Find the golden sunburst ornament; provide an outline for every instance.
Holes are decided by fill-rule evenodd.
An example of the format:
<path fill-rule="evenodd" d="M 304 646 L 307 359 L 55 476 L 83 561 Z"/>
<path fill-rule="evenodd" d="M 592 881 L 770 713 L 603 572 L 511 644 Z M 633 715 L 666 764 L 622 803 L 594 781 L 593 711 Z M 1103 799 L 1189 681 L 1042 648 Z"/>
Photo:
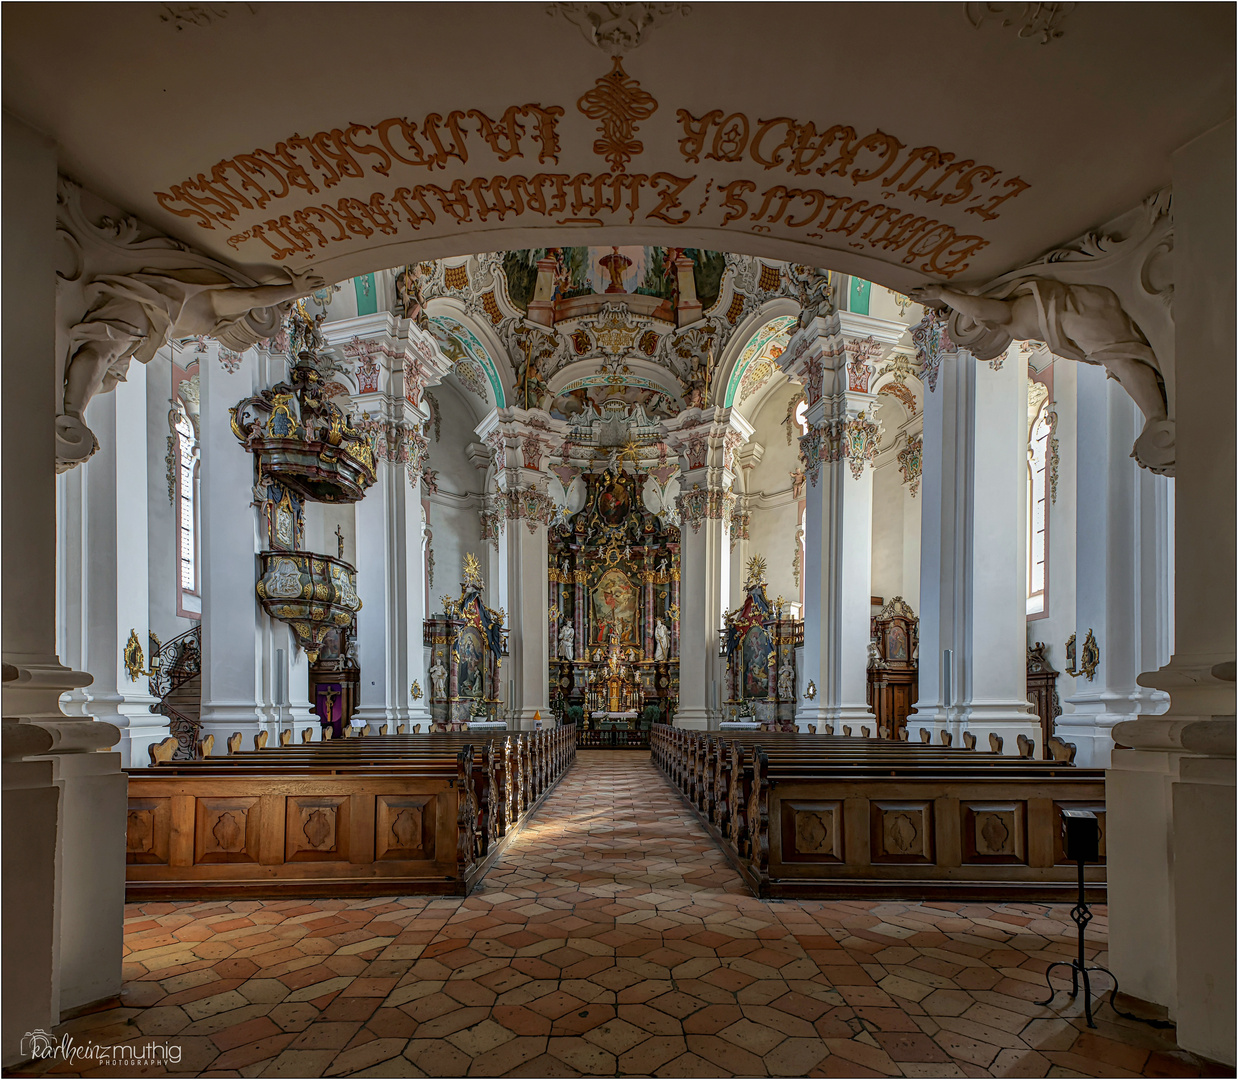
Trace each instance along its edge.
<path fill-rule="evenodd" d="M 748 561 L 746 570 L 745 589 L 752 589 L 766 583 L 767 564 L 765 558 L 761 555 L 754 555 Z"/>
<path fill-rule="evenodd" d="M 473 553 L 465 553 L 463 564 L 463 584 L 466 588 L 471 587 L 482 588 L 483 582 L 480 564 Z"/>

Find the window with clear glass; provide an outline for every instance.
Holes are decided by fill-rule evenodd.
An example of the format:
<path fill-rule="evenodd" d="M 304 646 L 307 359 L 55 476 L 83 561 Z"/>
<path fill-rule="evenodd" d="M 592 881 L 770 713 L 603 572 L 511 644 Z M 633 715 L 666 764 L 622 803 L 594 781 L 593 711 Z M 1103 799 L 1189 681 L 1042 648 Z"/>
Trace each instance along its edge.
<path fill-rule="evenodd" d="M 1028 453 L 1028 538 L 1027 615 L 1035 615 L 1047 612 L 1048 509 L 1048 464 L 1052 427 L 1048 401 L 1041 405 L 1031 426 Z"/>
<path fill-rule="evenodd" d="M 794 415 L 795 421 L 800 429 L 801 435 L 806 435 L 808 432 L 808 423 L 806 418 L 807 410 L 807 406 L 806 401 L 800 401 L 796 407 Z"/>
<path fill-rule="evenodd" d="M 182 591 L 192 593 L 198 592 L 196 477 L 197 456 L 196 435 L 191 421 L 183 409 L 179 409 L 175 429 L 177 441 L 177 495 L 179 578 Z"/>

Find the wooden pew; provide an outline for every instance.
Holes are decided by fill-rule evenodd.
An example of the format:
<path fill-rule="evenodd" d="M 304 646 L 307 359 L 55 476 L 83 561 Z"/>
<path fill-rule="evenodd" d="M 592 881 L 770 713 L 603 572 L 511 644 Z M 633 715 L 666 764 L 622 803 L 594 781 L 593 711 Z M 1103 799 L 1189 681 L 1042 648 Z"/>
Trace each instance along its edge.
<path fill-rule="evenodd" d="M 1101 819 L 1104 855 L 1104 771 L 1076 769 L 1065 760 L 1046 762 L 966 749 L 876 740 L 740 733 L 724 737 L 655 725 L 650 741 L 654 760 L 682 794 L 758 896 L 991 899 L 1016 897 L 1058 901 L 1074 898 L 1075 871 L 1062 850 L 1060 816 L 1064 808 L 1091 809 Z M 1086 867 L 1089 895 L 1104 899 L 1104 865 Z"/>
<path fill-rule="evenodd" d="M 573 727 L 484 738 L 466 735 L 384 736 L 241 750 L 239 735 L 229 740 L 230 756 L 129 770 L 128 863 L 127 895 L 134 900 L 418 893 L 467 895 L 569 766 L 576 753 Z"/>

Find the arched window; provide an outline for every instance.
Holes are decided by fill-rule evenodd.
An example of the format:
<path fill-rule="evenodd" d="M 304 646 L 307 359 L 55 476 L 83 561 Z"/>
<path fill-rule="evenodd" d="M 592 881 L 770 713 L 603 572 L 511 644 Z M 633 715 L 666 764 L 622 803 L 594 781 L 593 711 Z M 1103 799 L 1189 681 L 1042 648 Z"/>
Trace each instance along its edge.
<path fill-rule="evenodd" d="M 807 406 L 806 401 L 801 400 L 795 407 L 794 416 L 795 422 L 799 426 L 801 435 L 806 435 L 808 432 L 808 423 L 806 418 L 807 410 Z"/>
<path fill-rule="evenodd" d="M 180 589 L 182 593 L 199 594 L 197 485 L 198 481 L 198 446 L 195 428 L 185 409 L 177 402 L 174 430 L 176 438 L 176 497 L 179 579 Z"/>
<path fill-rule="evenodd" d="M 1049 461 L 1053 422 L 1047 386 L 1036 382 L 1029 382 L 1029 412 L 1031 416 L 1029 426 L 1027 504 L 1028 537 L 1027 550 L 1027 616 L 1047 615 L 1049 496 Z"/>

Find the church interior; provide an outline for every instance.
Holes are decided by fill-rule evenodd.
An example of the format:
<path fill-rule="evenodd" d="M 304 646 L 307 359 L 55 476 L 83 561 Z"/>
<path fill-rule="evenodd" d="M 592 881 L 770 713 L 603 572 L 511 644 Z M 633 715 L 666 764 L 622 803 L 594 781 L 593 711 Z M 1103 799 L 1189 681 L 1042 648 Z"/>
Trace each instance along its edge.
<path fill-rule="evenodd" d="M 1235 427 L 1234 8 L 1207 4 L 783 4 L 321 5 L 229 3 L 5 6 L 3 424 L 3 1060 L 6 1076 L 1225 1076 L 1235 1068 Z"/>

